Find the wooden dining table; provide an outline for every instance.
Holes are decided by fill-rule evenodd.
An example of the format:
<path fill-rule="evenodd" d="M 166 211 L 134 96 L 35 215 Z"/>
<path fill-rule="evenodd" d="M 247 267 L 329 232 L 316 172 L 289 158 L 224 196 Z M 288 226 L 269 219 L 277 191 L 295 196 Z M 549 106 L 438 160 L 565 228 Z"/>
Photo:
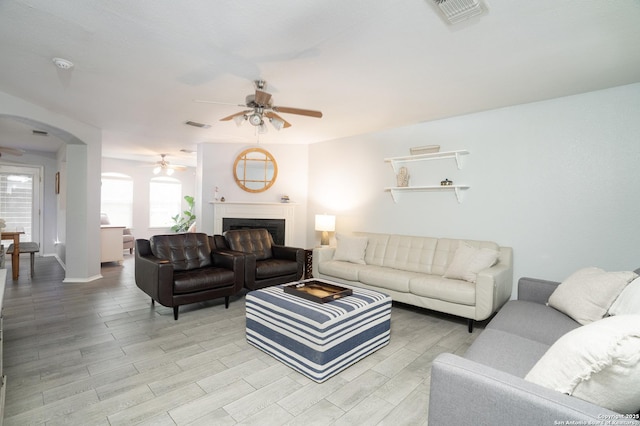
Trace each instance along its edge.
<path fill-rule="evenodd" d="M 24 231 L 1 231 L 1 240 L 13 240 L 14 248 L 11 261 L 12 265 L 12 276 L 13 280 L 17 280 L 19 276 L 20 254 L 19 245 L 20 247 L 20 235 L 24 234 Z"/>

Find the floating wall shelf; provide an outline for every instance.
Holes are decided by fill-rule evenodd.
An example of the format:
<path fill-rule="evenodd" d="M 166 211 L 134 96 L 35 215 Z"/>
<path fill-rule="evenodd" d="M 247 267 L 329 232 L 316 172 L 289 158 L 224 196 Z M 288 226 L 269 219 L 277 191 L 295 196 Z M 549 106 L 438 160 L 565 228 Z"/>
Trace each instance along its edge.
<path fill-rule="evenodd" d="M 458 169 L 462 169 L 462 157 L 470 153 L 466 150 L 451 151 L 423 154 L 406 156 L 385 158 L 384 162 L 390 162 L 395 173 L 398 174 L 400 168 L 403 164 L 407 163 L 432 160 L 454 159 Z M 397 203 L 401 193 L 421 191 L 424 192 L 449 191 L 454 191 L 458 202 L 462 203 L 463 193 L 471 187 L 464 185 L 449 185 L 427 186 L 417 185 L 419 186 L 395 187 L 388 187 L 384 190 L 390 192 L 395 203 Z"/>
<path fill-rule="evenodd" d="M 463 185 L 448 185 L 446 186 L 422 186 L 400 187 L 389 187 L 384 189 L 390 192 L 395 203 L 397 203 L 401 193 L 410 192 L 420 191 L 425 192 L 448 191 L 454 191 L 458 202 L 461 203 L 463 196 L 463 192 L 471 187 Z"/>
<path fill-rule="evenodd" d="M 390 162 L 396 175 L 401 164 L 411 162 L 431 160 L 437 160 L 451 158 L 455 159 L 458 169 L 462 169 L 462 156 L 470 154 L 468 150 L 458 150 L 454 151 L 442 152 L 404 156 L 387 158 L 383 161 Z"/>

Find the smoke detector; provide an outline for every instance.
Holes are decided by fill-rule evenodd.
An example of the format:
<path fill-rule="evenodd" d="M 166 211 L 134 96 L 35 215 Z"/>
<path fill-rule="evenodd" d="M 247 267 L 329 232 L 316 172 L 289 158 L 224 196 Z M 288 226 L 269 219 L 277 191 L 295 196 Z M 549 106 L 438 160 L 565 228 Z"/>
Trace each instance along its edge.
<path fill-rule="evenodd" d="M 480 0 L 433 0 L 436 5 L 443 16 L 449 23 L 454 24 L 458 23 L 462 21 L 481 14 L 484 13 L 485 9 Z"/>
<path fill-rule="evenodd" d="M 61 58 L 53 58 L 52 60 L 55 65 L 60 69 L 65 70 L 71 69 L 74 65 L 71 61 Z"/>

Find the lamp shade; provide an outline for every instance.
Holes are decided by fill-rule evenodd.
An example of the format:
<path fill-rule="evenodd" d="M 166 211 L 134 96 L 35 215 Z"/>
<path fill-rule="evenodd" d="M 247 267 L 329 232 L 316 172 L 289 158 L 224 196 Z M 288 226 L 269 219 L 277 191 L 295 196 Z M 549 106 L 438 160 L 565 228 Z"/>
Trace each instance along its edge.
<path fill-rule="evenodd" d="M 324 215 L 315 215 L 315 231 L 326 231 L 331 232 L 335 231 L 335 215 L 328 215 L 322 214 Z"/>

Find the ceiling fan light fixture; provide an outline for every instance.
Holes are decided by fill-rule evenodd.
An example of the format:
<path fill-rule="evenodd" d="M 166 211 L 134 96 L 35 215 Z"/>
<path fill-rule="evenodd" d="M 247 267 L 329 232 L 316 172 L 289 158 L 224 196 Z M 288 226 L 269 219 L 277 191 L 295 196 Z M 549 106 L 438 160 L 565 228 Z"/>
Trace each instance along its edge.
<path fill-rule="evenodd" d="M 261 114 L 260 114 L 256 112 L 256 113 L 251 114 L 248 119 L 250 123 L 254 126 L 259 126 L 263 124 L 264 123 Z"/>
<path fill-rule="evenodd" d="M 233 119 L 233 120 L 237 126 L 239 126 L 243 123 L 242 122 L 248 119 L 248 116 L 245 114 L 239 114 L 241 115 L 236 115 Z"/>
<path fill-rule="evenodd" d="M 284 121 L 281 120 L 276 118 L 269 118 L 270 121 L 274 128 L 279 131 L 284 127 Z"/>
<path fill-rule="evenodd" d="M 157 175 L 161 172 L 162 168 L 159 166 L 158 166 L 154 168 L 153 171 L 154 174 Z"/>
<path fill-rule="evenodd" d="M 172 168 L 167 168 L 165 169 L 165 173 L 168 177 L 169 176 L 173 175 L 174 171 Z"/>

